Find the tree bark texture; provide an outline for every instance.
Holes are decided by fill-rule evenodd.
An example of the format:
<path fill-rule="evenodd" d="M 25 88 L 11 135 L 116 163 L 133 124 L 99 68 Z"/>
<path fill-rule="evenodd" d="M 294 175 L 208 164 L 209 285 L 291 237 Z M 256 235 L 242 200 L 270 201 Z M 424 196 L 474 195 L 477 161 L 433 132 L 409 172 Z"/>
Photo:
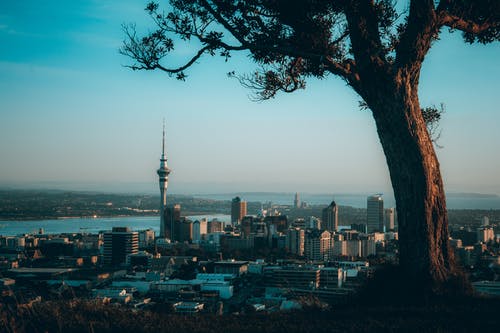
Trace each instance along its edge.
<path fill-rule="evenodd" d="M 365 101 L 372 111 L 389 170 L 397 206 L 399 239 L 399 260 L 406 285 L 410 288 L 417 288 L 414 292 L 426 295 L 461 293 L 466 284 L 455 263 L 454 256 L 449 244 L 448 219 L 445 194 L 438 160 L 421 111 L 418 95 L 419 77 L 422 63 L 434 37 L 439 31 L 437 17 L 433 9 L 432 1 L 425 0 L 421 2 L 412 2 L 407 28 L 397 48 L 397 56 L 395 64 L 390 66 L 379 57 L 376 51 L 380 49 L 380 41 L 376 33 L 377 29 L 369 21 L 369 4 L 362 2 L 346 11 L 354 54 L 360 79 L 357 85 L 350 84 Z"/>
<path fill-rule="evenodd" d="M 438 294 L 446 288 L 445 284 L 457 273 L 453 253 L 449 245 L 448 223 L 445 194 L 438 160 L 421 111 L 417 92 L 418 79 L 411 74 L 404 73 L 395 76 L 391 83 L 373 89 L 368 99 L 376 124 L 377 129 L 386 158 L 397 204 L 401 268 L 425 291 Z M 412 70 L 406 73 L 419 72 Z"/>

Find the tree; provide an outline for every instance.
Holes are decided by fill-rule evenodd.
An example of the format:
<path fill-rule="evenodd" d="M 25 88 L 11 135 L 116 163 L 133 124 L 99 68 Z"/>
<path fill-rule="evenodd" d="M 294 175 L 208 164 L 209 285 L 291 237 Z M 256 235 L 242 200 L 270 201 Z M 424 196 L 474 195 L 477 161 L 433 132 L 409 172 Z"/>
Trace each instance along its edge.
<path fill-rule="evenodd" d="M 332 1 L 310 0 L 170 0 L 170 13 L 162 12 L 158 4 L 153 2 L 147 5 L 146 10 L 154 21 L 155 30 L 143 37 L 138 37 L 134 26 L 125 26 L 126 39 L 120 51 L 135 61 L 129 67 L 135 70 L 161 70 L 182 80 L 186 78 L 185 71 L 204 55 L 221 56 L 228 60 L 234 51 L 247 51 L 260 69 L 251 75 L 229 74 L 238 78 L 242 84 L 254 90 L 260 99 L 272 98 L 279 92 L 291 92 L 305 87 L 305 79 L 309 77 L 323 78 L 331 74 L 342 78 L 363 100 L 362 104 L 371 110 L 387 162 L 397 205 L 400 245 L 400 268 L 417 283 L 424 294 L 440 293 L 458 273 L 448 239 L 448 222 L 444 189 L 438 161 L 426 124 L 426 118 L 435 120 L 431 109 L 422 109 L 419 103 L 418 90 L 421 67 L 427 53 L 443 28 L 462 31 L 466 43 L 487 43 L 500 40 L 500 2 L 496 0 L 469 1 L 465 0 L 411 0 L 403 11 L 390 0 L 344 0 Z M 165 65 L 176 42 L 195 40 L 200 46 L 196 53 L 181 66 L 172 68 Z"/>

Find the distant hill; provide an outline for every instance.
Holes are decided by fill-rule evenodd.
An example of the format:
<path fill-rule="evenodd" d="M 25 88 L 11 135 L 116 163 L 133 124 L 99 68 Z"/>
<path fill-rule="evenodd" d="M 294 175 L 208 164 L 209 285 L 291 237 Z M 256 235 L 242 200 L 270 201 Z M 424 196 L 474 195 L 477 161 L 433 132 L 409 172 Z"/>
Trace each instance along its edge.
<path fill-rule="evenodd" d="M 462 192 L 458 193 L 448 193 L 445 195 L 449 198 L 500 198 L 500 196 L 496 194 L 473 193 Z"/>

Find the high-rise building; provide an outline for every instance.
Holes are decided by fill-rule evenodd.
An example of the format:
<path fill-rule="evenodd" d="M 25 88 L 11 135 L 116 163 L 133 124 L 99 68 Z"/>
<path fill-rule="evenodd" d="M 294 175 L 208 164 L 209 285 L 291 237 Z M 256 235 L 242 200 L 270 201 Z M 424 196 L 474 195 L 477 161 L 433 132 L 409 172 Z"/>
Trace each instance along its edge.
<path fill-rule="evenodd" d="M 155 234 L 153 229 L 145 229 L 147 230 L 142 230 L 138 232 L 139 238 L 139 248 L 145 248 L 151 246 L 153 246 L 155 242 Z"/>
<path fill-rule="evenodd" d="M 244 216 L 240 222 L 240 229 L 242 236 L 246 238 L 250 237 L 252 230 L 254 219 L 254 217 L 252 216 Z"/>
<path fill-rule="evenodd" d="M 300 196 L 298 192 L 295 193 L 294 202 L 294 207 L 296 208 L 300 208 L 301 204 L 300 200 Z"/>
<path fill-rule="evenodd" d="M 231 208 L 231 222 L 233 225 L 238 224 L 240 223 L 243 218 L 243 217 L 247 215 L 247 205 L 246 201 L 242 201 L 240 197 L 236 196 L 238 197 L 236 197 L 232 199 Z"/>
<path fill-rule="evenodd" d="M 167 238 L 166 231 L 167 227 L 165 219 L 165 211 L 167 200 L 166 196 L 167 192 L 168 182 L 168 176 L 171 171 L 167 165 L 167 159 L 165 155 L 165 124 L 163 124 L 162 154 L 160 160 L 160 166 L 157 172 L 159 179 L 160 194 L 161 198 L 160 203 L 160 237 Z"/>
<path fill-rule="evenodd" d="M 338 207 L 335 202 L 336 201 L 332 201 L 330 205 L 322 210 L 322 222 L 321 227 L 329 231 L 337 231 L 338 229 Z"/>
<path fill-rule="evenodd" d="M 477 229 L 477 242 L 481 242 L 486 243 L 495 239 L 495 236 L 493 227 L 487 226 L 483 227 L 481 227 Z"/>
<path fill-rule="evenodd" d="M 382 195 L 378 193 L 377 195 L 369 196 L 367 199 L 367 232 L 370 233 L 377 231 L 383 231 L 384 221 L 384 209 Z"/>
<path fill-rule="evenodd" d="M 304 252 L 304 238 L 305 232 L 303 229 L 299 228 L 292 228 L 287 230 L 286 237 L 286 241 L 287 245 L 286 246 L 289 252 L 295 254 L 299 256 L 303 256 Z"/>
<path fill-rule="evenodd" d="M 288 229 L 288 220 L 286 215 L 275 215 L 271 216 L 267 216 L 264 218 L 264 222 L 269 226 L 273 225 L 276 232 L 283 233 Z"/>
<path fill-rule="evenodd" d="M 164 214 L 164 238 L 168 238 L 172 241 L 176 241 L 179 240 L 179 228 L 178 224 L 180 223 L 181 219 L 181 204 L 176 204 L 170 207 L 166 207 Z"/>
<path fill-rule="evenodd" d="M 207 233 L 212 233 L 223 232 L 224 230 L 224 222 L 220 221 L 216 220 L 218 219 L 213 219 L 207 223 Z"/>
<path fill-rule="evenodd" d="M 347 242 L 344 238 L 342 234 L 335 234 L 332 239 L 331 242 L 331 247 L 329 255 L 332 257 L 342 257 L 347 255 Z"/>
<path fill-rule="evenodd" d="M 110 265 L 118 265 L 126 263 L 127 255 L 133 254 L 138 252 L 139 242 L 139 237 L 138 232 L 134 232 L 126 227 L 113 227 L 111 232 L 104 232 L 104 263 Z"/>
<path fill-rule="evenodd" d="M 328 256 L 330 252 L 331 242 L 331 233 L 325 230 L 309 229 L 305 231 L 304 240 L 304 254 L 308 260 L 328 260 Z"/>
<path fill-rule="evenodd" d="M 395 208 L 387 208 L 389 209 L 385 209 L 385 217 L 384 215 L 385 223 L 385 232 L 392 231 L 395 229 Z"/>
<path fill-rule="evenodd" d="M 207 233 L 207 230 L 208 222 L 206 218 L 202 218 L 201 220 L 195 220 L 193 223 L 192 232 L 193 236 L 192 234 L 193 243 L 199 243 L 202 239 Z"/>
<path fill-rule="evenodd" d="M 375 236 L 371 235 L 366 235 L 362 237 L 361 242 L 361 257 L 365 258 L 374 255 L 376 255 L 376 247 L 377 241 Z"/>
<path fill-rule="evenodd" d="M 175 204 L 174 206 L 166 207 L 165 209 L 163 221 L 163 237 L 171 240 L 172 241 L 176 241 L 179 237 L 178 232 L 178 228 L 176 228 L 176 224 L 181 220 L 181 205 Z"/>
<path fill-rule="evenodd" d="M 240 220 L 245 216 L 247 215 L 247 203 L 246 201 L 242 201 L 240 205 Z"/>
<path fill-rule="evenodd" d="M 179 235 L 177 240 L 180 242 L 191 242 L 193 239 L 193 222 L 189 220 L 183 219 L 185 220 L 179 221 L 177 225 L 179 229 Z"/>
<path fill-rule="evenodd" d="M 346 240 L 346 255 L 350 257 L 361 257 L 362 245 L 361 240 L 357 239 L 359 240 Z"/>
<path fill-rule="evenodd" d="M 321 221 L 319 218 L 312 216 L 310 216 L 307 221 L 306 220 L 305 227 L 308 229 L 315 229 L 319 230 L 320 229 L 325 229 L 323 228 L 322 227 Z"/>

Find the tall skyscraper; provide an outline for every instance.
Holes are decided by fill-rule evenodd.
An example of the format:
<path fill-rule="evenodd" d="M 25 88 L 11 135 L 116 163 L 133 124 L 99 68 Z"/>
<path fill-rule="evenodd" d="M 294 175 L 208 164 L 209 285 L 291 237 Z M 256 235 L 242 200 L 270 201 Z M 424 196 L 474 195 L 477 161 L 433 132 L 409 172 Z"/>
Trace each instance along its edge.
<path fill-rule="evenodd" d="M 323 228 L 329 231 L 337 231 L 338 229 L 338 207 L 335 202 L 336 201 L 332 201 L 330 205 L 322 210 L 322 228 Z"/>
<path fill-rule="evenodd" d="M 167 159 L 165 155 L 165 122 L 163 125 L 162 154 L 160 160 L 160 166 L 157 172 L 159 179 L 160 194 L 161 198 L 160 203 L 160 237 L 166 237 L 166 227 L 167 229 L 165 218 L 165 210 L 167 201 L 166 198 L 168 183 L 168 176 L 171 171 L 167 165 Z"/>
<path fill-rule="evenodd" d="M 181 204 L 176 204 L 173 206 L 165 208 L 164 217 L 164 237 L 170 239 L 171 241 L 175 241 L 179 240 L 179 224 L 181 221 Z"/>
<path fill-rule="evenodd" d="M 231 223 L 234 225 L 240 223 L 243 218 L 243 217 L 247 215 L 247 205 L 246 201 L 242 201 L 240 197 L 236 196 L 238 197 L 233 198 L 231 204 Z"/>
<path fill-rule="evenodd" d="M 383 231 L 384 223 L 384 207 L 381 193 L 376 195 L 372 195 L 367 198 L 367 233 L 371 233 L 377 231 Z"/>
<path fill-rule="evenodd" d="M 124 264 L 126 261 L 127 255 L 137 253 L 139 245 L 139 237 L 138 232 L 134 232 L 126 227 L 113 227 L 111 232 L 104 233 L 104 249 L 103 253 L 104 257 L 104 263 L 110 265 L 117 265 Z"/>
<path fill-rule="evenodd" d="M 179 221 L 176 226 L 178 228 L 179 232 L 178 231 L 179 236 L 176 240 L 182 243 L 185 242 L 191 242 L 193 238 L 193 222 L 189 220 L 185 219 L 184 219 L 180 221 Z"/>
<path fill-rule="evenodd" d="M 195 220 L 192 224 L 192 237 L 193 243 L 198 243 L 202 240 L 203 236 L 207 234 L 207 226 L 208 222 L 206 218 L 204 218 L 200 220 Z"/>
<path fill-rule="evenodd" d="M 301 203 L 300 200 L 300 196 L 298 192 L 295 193 L 294 202 L 294 207 L 296 208 L 300 208 Z"/>
<path fill-rule="evenodd" d="M 395 208 L 387 208 L 389 209 L 385 209 L 385 232 L 392 231 L 395 229 Z"/>
<path fill-rule="evenodd" d="M 304 254 L 304 245 L 305 239 L 304 237 L 305 233 L 304 229 L 298 228 L 292 228 L 287 230 L 286 236 L 287 244 L 287 249 L 292 253 L 301 256 Z"/>
<path fill-rule="evenodd" d="M 254 220 L 254 217 L 252 216 L 244 216 L 240 222 L 240 229 L 242 236 L 246 238 L 250 237 L 250 236 L 252 232 L 252 228 Z"/>

